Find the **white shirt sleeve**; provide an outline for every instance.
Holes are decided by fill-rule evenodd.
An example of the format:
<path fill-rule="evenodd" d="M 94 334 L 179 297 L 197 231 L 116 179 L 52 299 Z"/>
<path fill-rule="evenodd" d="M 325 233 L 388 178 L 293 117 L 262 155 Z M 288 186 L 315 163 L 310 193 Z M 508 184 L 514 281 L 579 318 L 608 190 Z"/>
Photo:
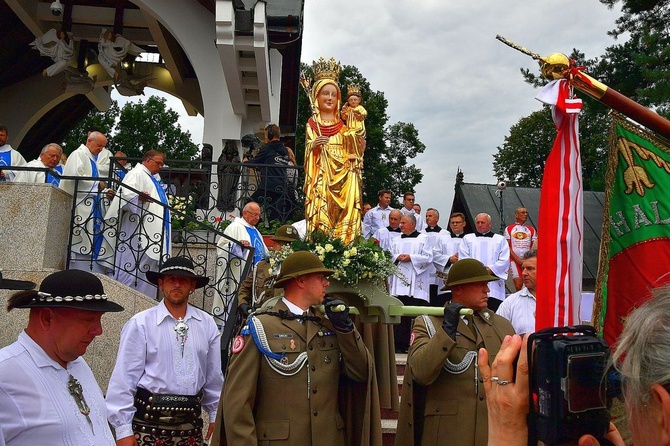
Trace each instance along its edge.
<path fill-rule="evenodd" d="M 122 330 L 116 363 L 107 390 L 106 401 L 109 423 L 114 427 L 117 440 L 133 435 L 132 424 L 132 419 L 135 413 L 134 398 L 138 383 L 145 369 L 147 341 L 144 331 L 144 327 L 137 323 L 137 319 L 133 318 L 125 324 Z"/>

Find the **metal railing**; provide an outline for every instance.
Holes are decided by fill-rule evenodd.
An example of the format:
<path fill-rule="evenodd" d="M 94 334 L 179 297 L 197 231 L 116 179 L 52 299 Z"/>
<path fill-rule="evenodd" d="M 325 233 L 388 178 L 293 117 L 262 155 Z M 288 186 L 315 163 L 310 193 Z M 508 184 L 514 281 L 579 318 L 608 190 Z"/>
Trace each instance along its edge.
<path fill-rule="evenodd" d="M 1 166 L 0 169 L 41 171 L 48 172 L 62 182 L 70 182 L 73 201 L 68 240 L 67 268 L 78 262 L 78 266 L 116 278 L 123 275 L 128 285 L 141 289 L 147 285 L 146 273 L 151 263 L 142 261 L 149 257 L 156 260 L 155 268 L 171 256 L 185 256 L 192 260 L 198 273 L 210 277 L 209 284 L 189 297 L 190 303 L 210 313 L 224 331 L 224 340 L 228 340 L 234 328 L 238 287 L 252 268 L 253 249 L 224 235 L 225 226 L 252 200 L 260 203 L 263 216 L 259 226 L 302 220 L 304 200 L 302 194 L 302 169 L 294 166 L 262 165 L 250 166 L 244 163 L 166 160 L 166 166 L 160 172 L 161 184 L 171 204 L 166 205 L 124 184 L 116 173 L 122 167 L 119 161 L 142 162 L 132 158 L 111 158 L 109 177 L 103 178 L 65 176 L 51 169 Z M 118 193 L 121 186 L 135 198 L 141 194 L 145 197 L 141 203 L 124 199 L 125 194 Z M 112 199 L 109 190 L 116 192 L 118 206 L 111 210 Z M 97 181 L 106 182 L 105 190 L 98 190 Z"/>

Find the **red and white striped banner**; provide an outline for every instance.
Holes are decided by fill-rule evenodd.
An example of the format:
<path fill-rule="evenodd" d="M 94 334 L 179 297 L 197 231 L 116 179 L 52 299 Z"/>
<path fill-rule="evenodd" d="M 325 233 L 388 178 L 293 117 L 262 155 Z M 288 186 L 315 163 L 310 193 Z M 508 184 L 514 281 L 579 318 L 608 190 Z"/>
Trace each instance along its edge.
<path fill-rule="evenodd" d="M 579 323 L 579 307 L 581 299 L 581 293 L 583 258 L 583 190 L 580 154 L 578 116 L 582 106 L 582 99 L 570 98 L 571 89 L 567 80 L 558 80 L 550 83 L 538 94 L 537 99 L 552 106 L 552 116 L 558 132 L 555 142 L 545 164 L 540 199 L 538 233 L 536 330 L 552 327 L 572 325 Z"/>

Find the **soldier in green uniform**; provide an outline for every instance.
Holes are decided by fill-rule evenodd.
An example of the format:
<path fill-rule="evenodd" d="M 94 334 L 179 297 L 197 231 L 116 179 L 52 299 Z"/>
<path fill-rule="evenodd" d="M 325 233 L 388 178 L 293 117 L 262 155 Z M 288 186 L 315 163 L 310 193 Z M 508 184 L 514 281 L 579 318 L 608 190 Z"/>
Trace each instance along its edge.
<path fill-rule="evenodd" d="M 303 251 L 290 254 L 284 261 L 274 287 L 284 287 L 284 296 L 250 315 L 240 335 L 233 342 L 231 361 L 223 392 L 223 420 L 227 444 L 238 446 L 264 444 L 307 446 L 381 445 L 381 425 L 373 361 L 349 316 L 348 308 L 340 301 L 324 297 L 329 283 L 326 277 L 334 272 L 326 268 L 317 256 L 310 252 Z M 346 414 L 339 406 L 338 401 L 344 395 L 343 376 L 365 385 L 366 393 L 363 404 L 343 404 L 353 408 L 357 413 Z M 325 314 L 311 307 L 322 303 L 325 307 Z M 355 420 L 359 426 L 350 428 Z"/>
<path fill-rule="evenodd" d="M 499 278 L 490 274 L 482 263 L 474 259 L 464 259 L 456 262 L 448 272 L 447 285 L 452 291 L 452 301 L 445 305 L 444 317 L 422 316 L 415 319 L 410 341 L 408 364 L 404 380 L 395 446 L 421 445 L 486 446 L 488 438 L 487 409 L 484 386 L 478 371 L 477 354 L 479 348 L 486 347 L 492 361 L 498 352 L 505 336 L 515 334 L 510 322 L 487 309 L 488 293 L 488 283 Z"/>

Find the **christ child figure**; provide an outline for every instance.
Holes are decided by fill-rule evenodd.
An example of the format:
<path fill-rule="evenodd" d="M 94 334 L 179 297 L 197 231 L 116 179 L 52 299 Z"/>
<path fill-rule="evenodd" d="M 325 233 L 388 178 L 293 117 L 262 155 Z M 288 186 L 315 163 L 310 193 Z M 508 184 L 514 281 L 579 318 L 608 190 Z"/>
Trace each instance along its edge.
<path fill-rule="evenodd" d="M 364 121 L 367 116 L 367 112 L 361 104 L 361 99 L 360 86 L 357 84 L 350 84 L 347 89 L 347 103 L 342 107 L 341 116 L 346 123 L 347 127 L 352 130 L 359 136 L 365 137 L 366 133 L 365 125 Z"/>

